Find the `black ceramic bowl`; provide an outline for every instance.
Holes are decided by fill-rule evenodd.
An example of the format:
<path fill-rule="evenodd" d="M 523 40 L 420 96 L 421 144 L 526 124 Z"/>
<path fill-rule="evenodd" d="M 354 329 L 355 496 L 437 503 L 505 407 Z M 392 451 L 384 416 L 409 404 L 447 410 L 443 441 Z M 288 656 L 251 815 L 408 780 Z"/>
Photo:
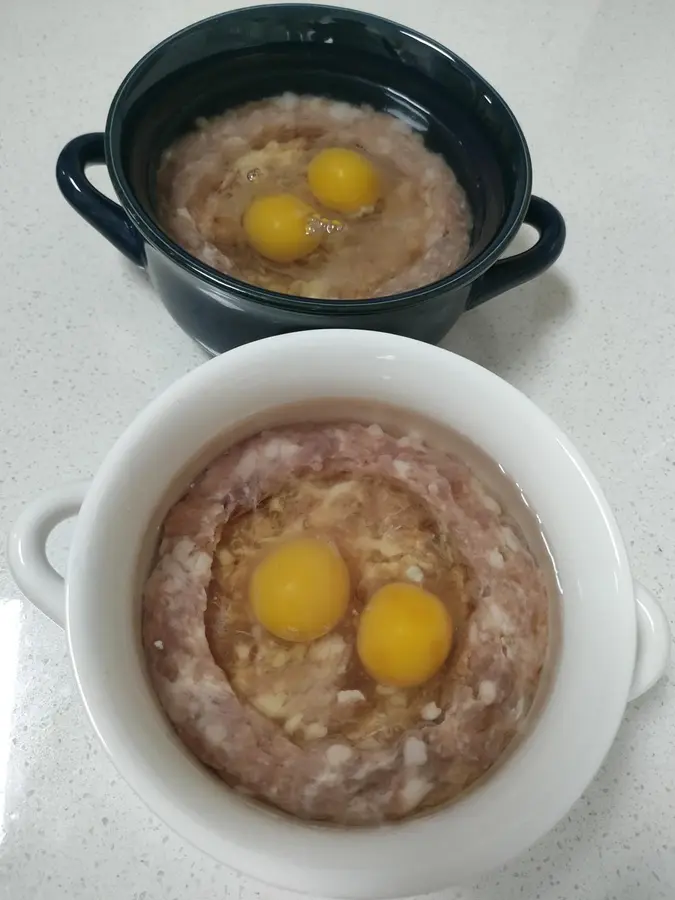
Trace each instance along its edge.
<path fill-rule="evenodd" d="M 148 53 L 131 71 L 118 90 L 109 112 L 106 132 L 79 136 L 64 147 L 57 164 L 57 181 L 65 197 L 81 215 L 136 264 L 145 268 L 168 310 L 182 328 L 213 354 L 268 335 L 301 329 L 335 327 L 367 328 L 397 333 L 434 343 L 440 341 L 461 313 L 541 273 L 557 259 L 564 245 L 565 227 L 560 213 L 547 202 L 531 195 L 531 166 L 527 145 L 516 120 L 504 101 L 474 70 L 448 50 L 408 28 L 368 14 L 324 6 L 285 4 L 242 9 L 206 19 L 172 36 Z M 358 104 L 366 103 L 403 119 L 422 133 L 429 148 L 445 155 L 467 193 L 474 218 L 470 255 L 460 270 L 435 283 L 391 297 L 354 301 L 308 300 L 271 292 L 222 274 L 187 253 L 164 233 L 153 215 L 155 176 L 162 151 L 178 136 L 191 128 L 197 116 L 208 116 L 252 100 L 277 95 L 285 91 L 322 95 Z M 505 260 L 499 259 L 523 222 L 534 226 L 540 238 L 531 249 Z M 104 196 L 85 178 L 87 166 L 105 163 L 121 206 Z"/>

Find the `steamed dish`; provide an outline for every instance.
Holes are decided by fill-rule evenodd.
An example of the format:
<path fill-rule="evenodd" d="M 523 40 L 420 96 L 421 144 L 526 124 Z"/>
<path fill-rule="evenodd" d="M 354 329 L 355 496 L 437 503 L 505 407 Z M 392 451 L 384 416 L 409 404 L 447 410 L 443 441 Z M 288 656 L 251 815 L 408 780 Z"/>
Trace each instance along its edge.
<path fill-rule="evenodd" d="M 471 217 L 464 191 L 444 159 L 426 148 L 422 138 L 403 122 L 386 113 L 322 98 L 285 94 L 280 97 L 251 103 L 208 120 L 199 120 L 196 130 L 181 137 L 164 152 L 157 176 L 157 213 L 160 223 L 177 243 L 206 263 L 245 282 L 284 293 L 322 299 L 359 299 L 384 296 L 424 286 L 447 276 L 461 266 L 469 251 Z"/>
<path fill-rule="evenodd" d="M 523 532 L 462 458 L 428 443 L 417 432 L 390 433 L 378 425 L 344 422 L 278 426 L 238 442 L 208 466 L 166 516 L 155 562 L 143 594 L 143 643 L 151 679 L 165 713 L 185 745 L 232 788 L 303 819 L 349 824 L 369 824 L 409 816 L 452 800 L 486 774 L 525 727 L 548 653 L 550 597 L 544 570 L 528 546 Z"/>

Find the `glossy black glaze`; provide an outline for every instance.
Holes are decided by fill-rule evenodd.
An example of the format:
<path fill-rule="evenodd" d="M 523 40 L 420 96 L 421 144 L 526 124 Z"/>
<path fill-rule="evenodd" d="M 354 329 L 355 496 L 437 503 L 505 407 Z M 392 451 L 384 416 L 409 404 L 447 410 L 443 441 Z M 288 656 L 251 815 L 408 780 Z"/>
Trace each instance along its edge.
<path fill-rule="evenodd" d="M 393 22 L 359 12 L 322 6 L 285 4 L 237 10 L 205 20 L 167 39 L 141 60 L 124 81 L 112 103 L 105 133 L 77 137 L 64 148 L 57 163 L 57 180 L 64 195 L 77 211 L 135 263 L 145 266 L 170 313 L 185 330 L 212 352 L 221 352 L 239 344 L 276 333 L 309 328 L 358 327 L 399 333 L 430 342 L 439 342 L 463 311 L 540 274 L 558 258 L 565 240 L 565 225 L 558 211 L 545 201 L 531 196 L 531 169 L 528 149 L 516 120 L 499 95 L 467 64 L 427 38 Z M 250 100 L 276 95 L 287 90 L 368 104 L 401 117 L 424 134 L 427 145 L 447 158 L 466 191 L 475 216 L 470 255 L 462 269 L 446 279 L 405 294 L 365 301 L 315 301 L 274 293 L 225 276 L 186 253 L 159 228 L 153 214 L 156 169 L 163 150 L 201 115 L 211 115 Z M 524 220 L 540 233 L 533 248 L 507 260 L 498 260 Z M 100 194 L 85 177 L 86 166 L 105 162 L 121 206 Z"/>
<path fill-rule="evenodd" d="M 121 252 L 134 263 L 141 266 L 145 265 L 144 241 L 122 208 L 100 192 L 86 179 L 85 170 L 89 165 L 105 164 L 104 136 L 101 132 L 79 136 L 68 143 L 58 158 L 56 171 L 57 183 L 63 195 L 74 208 Z"/>

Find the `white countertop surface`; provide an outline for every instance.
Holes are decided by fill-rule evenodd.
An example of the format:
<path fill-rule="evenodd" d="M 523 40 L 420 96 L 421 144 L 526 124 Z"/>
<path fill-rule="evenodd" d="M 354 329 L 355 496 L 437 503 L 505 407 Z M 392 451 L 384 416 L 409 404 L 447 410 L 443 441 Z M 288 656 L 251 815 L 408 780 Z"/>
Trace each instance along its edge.
<path fill-rule="evenodd" d="M 530 395 L 583 449 L 607 492 L 629 544 L 636 574 L 662 598 L 672 623 L 675 619 L 675 106 L 673 98 L 675 5 L 671 0 L 480 0 L 353 0 L 353 4 L 403 21 L 449 45 L 477 68 L 505 97 L 523 126 L 534 159 L 534 190 L 561 207 L 568 224 L 568 242 L 559 264 L 550 273 L 462 318 L 446 345 L 496 371 Z M 62 144 L 78 133 L 103 129 L 109 100 L 127 70 L 148 49 L 171 32 L 228 5 L 220 0 L 68 0 L 6 0 L 0 19 L 0 255 L 2 261 L 0 361 L 0 523 L 6 532 L 26 501 L 56 483 L 88 476 L 138 409 L 204 356 L 169 318 L 142 277 L 68 207 L 56 189 L 53 166 Z M 76 692 L 62 632 L 23 598 L 9 576 L 3 554 L 0 558 L 0 900 L 205 900 L 270 898 L 279 892 L 240 877 L 185 845 L 136 800 L 96 742 Z M 675 687 L 669 678 L 631 707 L 600 775 L 564 822 L 520 860 L 476 886 L 447 890 L 445 900 L 654 900 L 675 897 Z M 63 563 L 69 530 L 64 526 L 54 538 L 54 558 Z"/>

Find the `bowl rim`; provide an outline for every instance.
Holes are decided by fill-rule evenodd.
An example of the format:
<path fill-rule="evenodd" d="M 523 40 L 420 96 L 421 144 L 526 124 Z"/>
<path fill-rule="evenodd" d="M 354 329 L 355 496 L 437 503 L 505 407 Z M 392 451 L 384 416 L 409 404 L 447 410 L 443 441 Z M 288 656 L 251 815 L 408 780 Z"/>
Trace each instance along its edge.
<path fill-rule="evenodd" d="M 632 678 L 636 646 L 635 603 L 625 544 L 602 491 L 576 447 L 531 400 L 504 380 L 467 359 L 411 339 L 363 330 L 319 330 L 277 336 L 248 344 L 207 362 L 173 384 L 137 416 L 105 458 L 79 515 L 67 572 L 67 637 L 76 678 L 87 712 L 100 740 L 125 779 L 156 814 L 186 839 L 221 861 L 280 887 L 330 896 L 370 898 L 427 892 L 447 886 L 447 867 L 472 878 L 509 860 L 538 840 L 568 812 L 598 771 L 622 720 Z M 477 412 L 474 405 L 465 414 L 499 428 L 500 441 L 513 444 L 521 455 L 522 441 L 539 435 L 544 448 L 531 443 L 556 514 L 591 568 L 577 573 L 575 560 L 564 562 L 573 598 L 564 600 L 564 637 L 551 694 L 536 726 L 482 790 L 428 816 L 371 829 L 322 829 L 258 811 L 242 813 L 228 796 L 218 795 L 216 820 L 184 782 L 169 790 L 161 774 L 172 767 L 157 752 L 152 759 L 144 757 L 136 734 L 128 745 L 129 711 L 110 697 L 112 671 L 100 649 L 109 638 L 106 623 L 100 625 L 102 637 L 95 637 L 97 610 L 91 600 L 92 585 L 105 584 L 100 561 L 110 556 L 105 530 L 113 527 L 116 511 L 136 502 L 141 474 L 134 475 L 134 466 L 157 465 L 156 445 L 166 447 L 177 417 L 199 396 L 211 421 L 224 389 L 248 381 L 250 396 L 233 402 L 248 403 L 262 380 L 281 363 L 298 371 L 292 377 L 305 379 L 311 365 L 319 367 L 330 356 L 326 377 L 335 380 L 347 354 L 368 362 L 368 377 L 378 381 L 378 392 L 404 374 L 416 373 L 411 390 L 423 409 L 419 387 L 431 373 L 439 404 L 448 395 L 444 384 L 467 384 L 475 400 L 490 397 L 491 409 Z M 430 863 L 428 854 L 445 846 L 450 836 L 450 851 Z M 464 856 L 453 853 L 453 839 L 465 843 Z M 510 414 L 514 437 L 501 437 Z M 350 377 L 363 390 L 358 364 Z M 286 378 L 280 378 L 275 390 L 284 393 Z M 493 834 L 484 834 L 488 812 Z M 523 805 L 523 789 L 529 790 L 528 804 Z M 112 595 L 119 597 L 118 585 L 111 585 Z M 127 511 L 124 540 L 129 541 Z M 519 425 L 528 425 L 525 439 Z M 561 472 L 568 483 L 555 480 Z"/>
<path fill-rule="evenodd" d="M 522 130 L 513 112 L 500 94 L 469 64 L 450 49 L 425 34 L 389 18 L 349 8 L 307 3 L 281 3 L 241 7 L 204 18 L 175 32 L 150 49 L 129 71 L 116 91 L 108 112 L 104 137 L 105 156 L 111 182 L 133 224 L 147 241 L 187 274 L 202 280 L 217 291 L 225 291 L 245 301 L 289 311 L 311 312 L 324 316 L 346 314 L 359 316 L 379 313 L 396 308 L 403 308 L 469 285 L 487 270 L 503 253 L 523 221 L 529 204 L 532 186 L 532 166 L 530 152 Z M 136 81 L 164 49 L 177 39 L 206 27 L 212 22 L 239 16 L 244 18 L 261 10 L 291 11 L 304 9 L 327 15 L 338 14 L 343 18 L 351 16 L 396 27 L 407 36 L 423 43 L 451 61 L 475 82 L 492 103 L 501 108 L 517 138 L 522 156 L 524 178 L 499 230 L 488 246 L 468 264 L 445 277 L 422 287 L 383 297 L 362 299 L 357 302 L 296 297 L 257 286 L 223 273 L 194 257 L 168 236 L 146 212 L 136 198 L 119 159 L 121 128 L 117 121 L 118 112 Z"/>

